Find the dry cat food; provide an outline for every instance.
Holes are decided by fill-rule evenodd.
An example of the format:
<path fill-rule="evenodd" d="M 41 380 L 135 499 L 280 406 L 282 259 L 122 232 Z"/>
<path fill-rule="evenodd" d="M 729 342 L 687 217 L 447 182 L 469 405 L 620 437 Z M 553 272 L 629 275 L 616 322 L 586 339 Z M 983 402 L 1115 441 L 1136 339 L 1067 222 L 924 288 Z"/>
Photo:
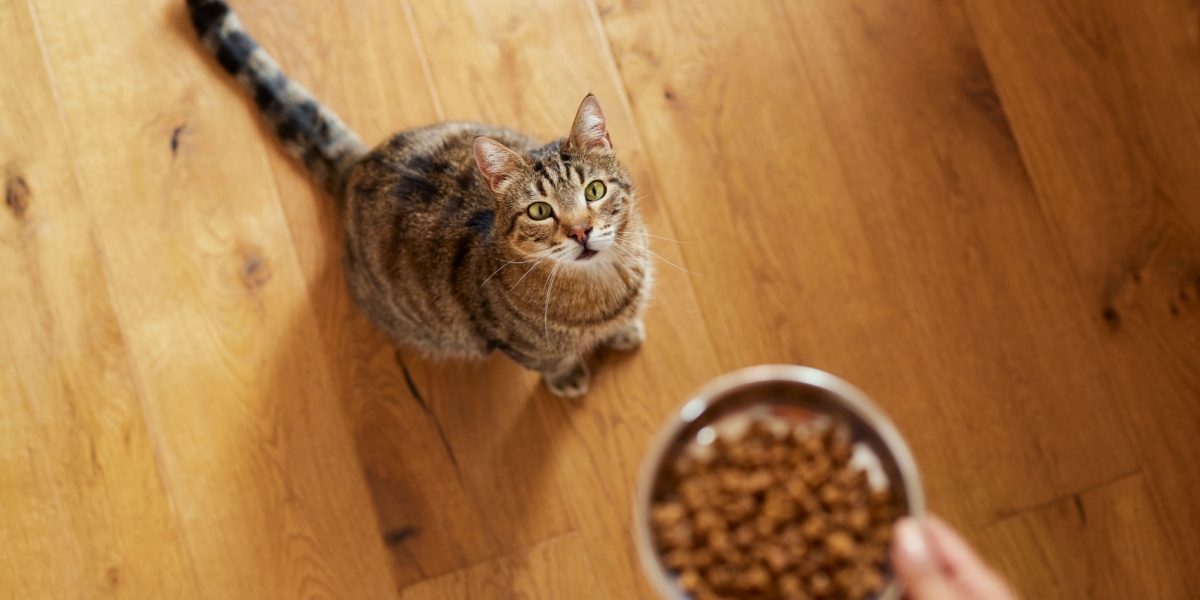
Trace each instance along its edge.
<path fill-rule="evenodd" d="M 885 566 L 892 524 L 900 513 L 881 473 L 872 471 L 869 450 L 853 445 L 845 426 L 830 423 L 793 426 L 779 419 L 758 418 L 724 429 L 707 428 L 666 468 L 657 484 L 650 518 L 661 560 L 682 588 L 697 600 L 736 598 L 804 600 L 822 598 L 872 599 L 885 587 Z"/>

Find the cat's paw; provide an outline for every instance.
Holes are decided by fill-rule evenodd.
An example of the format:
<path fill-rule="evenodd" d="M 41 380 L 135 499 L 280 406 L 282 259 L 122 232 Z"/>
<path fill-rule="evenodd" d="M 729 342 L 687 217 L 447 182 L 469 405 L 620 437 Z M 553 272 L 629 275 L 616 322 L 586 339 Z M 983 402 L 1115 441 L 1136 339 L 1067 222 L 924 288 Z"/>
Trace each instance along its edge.
<path fill-rule="evenodd" d="M 544 372 L 543 377 L 548 389 L 557 396 L 567 398 L 578 398 L 584 396 L 588 390 L 590 379 L 590 374 L 585 364 L 581 361 L 577 361 L 569 368 L 561 372 L 552 374 Z"/>
<path fill-rule="evenodd" d="M 646 338 L 646 332 L 644 324 L 641 319 L 637 319 L 633 324 L 618 333 L 608 340 L 607 346 L 618 351 L 631 351 L 636 349 L 642 345 Z"/>

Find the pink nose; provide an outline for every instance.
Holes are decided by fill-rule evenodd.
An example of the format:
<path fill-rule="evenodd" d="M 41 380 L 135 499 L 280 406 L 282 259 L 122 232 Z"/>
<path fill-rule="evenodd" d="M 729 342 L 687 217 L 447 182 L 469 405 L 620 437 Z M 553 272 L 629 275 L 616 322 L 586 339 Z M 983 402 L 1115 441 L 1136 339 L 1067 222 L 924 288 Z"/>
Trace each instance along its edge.
<path fill-rule="evenodd" d="M 592 227 L 590 225 L 585 227 L 579 226 L 573 227 L 569 232 L 569 236 L 571 237 L 581 244 L 585 246 Z"/>

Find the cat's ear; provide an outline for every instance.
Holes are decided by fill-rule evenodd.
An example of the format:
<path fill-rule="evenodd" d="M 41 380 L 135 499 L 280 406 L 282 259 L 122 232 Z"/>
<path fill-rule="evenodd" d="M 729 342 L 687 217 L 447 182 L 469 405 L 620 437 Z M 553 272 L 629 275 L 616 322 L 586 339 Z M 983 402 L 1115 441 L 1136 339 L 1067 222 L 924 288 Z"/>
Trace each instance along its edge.
<path fill-rule="evenodd" d="M 612 145 L 607 129 L 605 116 L 599 104 L 594 95 L 588 94 L 581 103 L 577 112 L 567 143 L 570 150 L 577 152 L 586 152 L 592 150 L 612 150 Z"/>
<path fill-rule="evenodd" d="M 494 139 L 484 136 L 474 137 L 474 154 L 477 165 L 492 191 L 498 193 L 519 173 L 525 162 L 518 154 Z"/>

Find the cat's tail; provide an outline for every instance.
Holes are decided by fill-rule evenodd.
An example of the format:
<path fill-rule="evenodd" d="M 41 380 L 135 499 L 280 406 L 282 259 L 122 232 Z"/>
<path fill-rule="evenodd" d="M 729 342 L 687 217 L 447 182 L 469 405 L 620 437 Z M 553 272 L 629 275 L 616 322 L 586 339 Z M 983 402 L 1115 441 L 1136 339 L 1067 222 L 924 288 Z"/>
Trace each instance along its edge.
<path fill-rule="evenodd" d="M 217 60 L 253 97 L 264 118 L 289 153 L 302 160 L 313 176 L 335 197 L 341 197 L 350 168 L 367 151 L 358 136 L 331 111 L 318 103 L 311 93 L 285 75 L 274 60 L 246 33 L 240 21 L 224 0 L 186 0 L 191 20 L 201 41 Z"/>

